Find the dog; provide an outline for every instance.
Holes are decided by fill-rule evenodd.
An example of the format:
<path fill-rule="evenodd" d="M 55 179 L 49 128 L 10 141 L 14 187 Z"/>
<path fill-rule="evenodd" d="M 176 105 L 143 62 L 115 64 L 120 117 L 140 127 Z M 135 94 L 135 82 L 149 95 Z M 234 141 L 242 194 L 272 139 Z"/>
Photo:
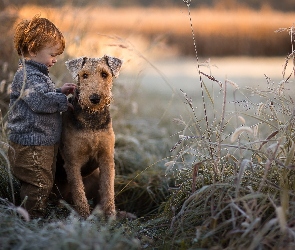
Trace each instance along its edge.
<path fill-rule="evenodd" d="M 82 217 L 87 218 L 90 214 L 90 207 L 88 203 L 88 199 L 93 199 L 94 205 L 99 204 L 103 212 L 108 216 L 116 216 L 114 196 L 114 181 L 115 175 L 114 152 L 115 136 L 112 125 L 112 120 L 110 114 L 110 104 L 112 100 L 112 93 L 113 79 L 118 77 L 122 64 L 121 60 L 117 58 L 106 55 L 100 58 L 92 58 L 82 57 L 67 61 L 66 65 L 77 85 L 75 92 L 69 100 L 72 104 L 74 108 L 63 113 L 63 126 L 60 146 L 58 155 L 54 189 L 65 201 L 72 203 L 74 208 Z"/>

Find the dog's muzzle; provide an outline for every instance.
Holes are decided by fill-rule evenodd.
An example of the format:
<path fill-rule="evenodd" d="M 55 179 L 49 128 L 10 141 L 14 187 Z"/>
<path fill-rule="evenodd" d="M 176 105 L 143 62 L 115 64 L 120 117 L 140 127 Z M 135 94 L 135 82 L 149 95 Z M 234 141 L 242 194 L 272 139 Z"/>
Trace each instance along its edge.
<path fill-rule="evenodd" d="M 100 95 L 96 94 L 92 94 L 89 98 L 90 102 L 94 104 L 98 104 L 99 103 L 101 99 Z"/>

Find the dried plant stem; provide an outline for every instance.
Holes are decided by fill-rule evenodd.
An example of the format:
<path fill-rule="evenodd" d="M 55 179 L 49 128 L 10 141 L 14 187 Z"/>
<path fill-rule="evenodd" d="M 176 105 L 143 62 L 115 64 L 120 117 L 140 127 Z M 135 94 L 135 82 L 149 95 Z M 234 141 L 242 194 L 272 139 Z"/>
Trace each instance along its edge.
<path fill-rule="evenodd" d="M 294 49 L 295 37 L 294 32 L 295 30 L 293 25 L 290 29 L 291 44 L 292 50 L 292 52 L 293 56 L 292 54 L 293 60 L 293 69 L 294 79 L 295 77 L 295 57 L 293 51 L 294 53 Z"/>
<path fill-rule="evenodd" d="M 225 81 L 224 88 L 223 97 L 222 110 L 220 124 L 218 139 L 218 148 L 217 152 L 218 162 L 221 163 L 221 146 L 223 130 L 224 126 L 225 114 L 226 101 L 227 95 L 227 90 L 226 92 L 227 85 Z M 221 176 L 222 176 L 224 168 L 223 170 L 222 168 Z"/>
<path fill-rule="evenodd" d="M 278 141 L 275 149 L 271 156 L 268 158 L 265 164 L 265 167 L 264 174 L 261 181 L 260 186 L 259 184 L 258 192 L 262 192 L 261 191 L 267 178 L 267 175 L 270 169 L 271 169 L 271 164 L 272 166 L 273 161 L 275 161 L 275 157 L 279 148 L 280 144 L 280 141 Z"/>
<path fill-rule="evenodd" d="M 197 47 L 194 30 L 193 27 L 191 14 L 190 7 L 191 0 L 183 0 L 184 4 L 185 2 L 187 6 L 189 19 L 191 31 L 194 47 L 196 60 L 197 62 L 197 67 L 199 76 L 199 80 L 201 89 L 202 100 L 203 104 L 204 115 L 206 123 L 207 138 L 209 143 L 209 153 L 212 159 L 214 156 L 214 150 L 210 145 L 211 140 L 211 136 L 209 126 L 209 122 L 208 118 L 206 105 L 205 101 L 204 88 L 204 82 L 202 77 L 202 73 L 200 69 L 199 59 L 198 56 Z M 215 170 L 215 174 L 219 174 L 216 171 L 216 167 Z"/>

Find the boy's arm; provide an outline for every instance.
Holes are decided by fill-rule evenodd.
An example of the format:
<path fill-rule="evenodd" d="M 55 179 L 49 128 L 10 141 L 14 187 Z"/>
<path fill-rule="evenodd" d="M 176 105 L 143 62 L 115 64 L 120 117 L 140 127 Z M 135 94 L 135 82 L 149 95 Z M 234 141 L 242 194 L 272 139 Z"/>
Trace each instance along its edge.
<path fill-rule="evenodd" d="M 48 92 L 48 84 L 43 81 L 45 80 L 40 77 L 37 80 L 35 76 L 34 80 L 35 84 L 31 84 L 28 78 L 27 84 L 29 88 L 26 88 L 21 96 L 21 97 L 29 106 L 34 112 L 39 113 L 48 113 L 63 112 L 68 109 L 68 101 L 66 95 L 58 92 L 54 89 Z"/>

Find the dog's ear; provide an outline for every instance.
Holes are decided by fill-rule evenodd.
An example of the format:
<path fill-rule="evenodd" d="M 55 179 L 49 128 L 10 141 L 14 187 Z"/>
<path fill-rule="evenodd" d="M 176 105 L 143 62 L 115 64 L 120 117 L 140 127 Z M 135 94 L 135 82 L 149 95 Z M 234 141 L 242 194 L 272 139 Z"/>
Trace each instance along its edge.
<path fill-rule="evenodd" d="M 105 55 L 104 56 L 105 60 L 106 58 L 107 63 L 110 68 L 112 72 L 113 77 L 118 77 L 119 73 L 120 70 L 123 62 L 121 61 L 123 60 L 118 59 L 118 58 Z"/>
<path fill-rule="evenodd" d="M 67 68 L 70 72 L 74 80 L 78 81 L 78 72 L 82 69 L 88 58 L 86 57 L 82 57 L 78 58 L 66 61 L 65 64 Z"/>

